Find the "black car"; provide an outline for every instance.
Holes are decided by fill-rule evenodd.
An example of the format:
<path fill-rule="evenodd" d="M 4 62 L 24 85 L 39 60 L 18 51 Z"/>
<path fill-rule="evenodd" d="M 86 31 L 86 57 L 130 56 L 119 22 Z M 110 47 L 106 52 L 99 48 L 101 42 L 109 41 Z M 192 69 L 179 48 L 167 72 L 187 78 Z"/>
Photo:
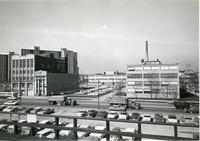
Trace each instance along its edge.
<path fill-rule="evenodd" d="M 25 113 L 30 113 L 31 110 L 33 110 L 32 106 L 31 108 L 27 108 L 25 111 Z"/>
<path fill-rule="evenodd" d="M 140 120 L 141 120 L 140 114 L 138 113 L 133 112 L 130 116 L 130 119 L 139 121 Z"/>
<path fill-rule="evenodd" d="M 43 113 L 46 114 L 51 114 L 55 112 L 55 110 L 53 109 L 45 109 L 47 110 Z"/>
<path fill-rule="evenodd" d="M 156 113 L 154 116 L 154 120 L 153 118 L 154 122 L 158 122 L 163 123 L 165 122 L 165 117 L 164 119 L 163 114 L 159 113 Z"/>
<path fill-rule="evenodd" d="M 96 118 L 107 118 L 107 114 L 109 114 L 105 111 L 99 111 L 96 116 Z"/>
<path fill-rule="evenodd" d="M 97 115 L 98 111 L 94 110 L 88 110 L 87 115 L 89 117 L 95 117 Z"/>

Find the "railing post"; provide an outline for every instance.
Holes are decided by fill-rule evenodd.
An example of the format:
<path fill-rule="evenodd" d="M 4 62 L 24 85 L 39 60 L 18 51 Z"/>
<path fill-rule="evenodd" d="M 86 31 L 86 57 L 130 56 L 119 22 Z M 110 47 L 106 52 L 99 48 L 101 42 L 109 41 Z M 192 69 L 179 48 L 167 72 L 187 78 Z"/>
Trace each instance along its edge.
<path fill-rule="evenodd" d="M 18 134 L 18 126 L 16 125 L 14 125 L 14 134 Z"/>
<path fill-rule="evenodd" d="M 109 131 L 110 129 L 110 122 L 106 120 L 106 130 Z M 110 135 L 108 133 L 106 136 L 106 141 L 109 141 L 110 139 Z"/>
<path fill-rule="evenodd" d="M 55 129 L 55 139 L 59 139 L 59 130 Z M 55 117 L 55 125 L 58 126 L 59 124 L 59 117 Z"/>
<path fill-rule="evenodd" d="M 177 139 L 178 136 L 177 125 L 174 125 L 174 137 Z"/>
<path fill-rule="evenodd" d="M 77 118 L 73 118 L 73 127 L 77 128 Z M 77 135 L 77 131 L 73 131 L 74 135 L 74 140 L 77 140 L 78 139 Z"/>
<path fill-rule="evenodd" d="M 141 132 L 141 123 L 138 123 L 138 133 L 140 136 Z M 141 137 L 138 137 L 137 140 L 140 141 L 141 141 Z"/>
<path fill-rule="evenodd" d="M 31 132 L 30 130 L 31 134 L 30 132 L 31 136 L 33 136 L 35 135 L 35 128 L 33 127 L 31 127 Z"/>

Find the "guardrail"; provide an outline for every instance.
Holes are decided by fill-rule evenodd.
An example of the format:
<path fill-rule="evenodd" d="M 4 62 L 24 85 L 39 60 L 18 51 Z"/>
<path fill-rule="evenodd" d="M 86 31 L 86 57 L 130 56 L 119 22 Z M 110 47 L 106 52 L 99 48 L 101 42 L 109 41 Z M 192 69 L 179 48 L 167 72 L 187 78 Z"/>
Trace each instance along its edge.
<path fill-rule="evenodd" d="M 178 127 L 190 127 L 199 128 L 199 126 L 197 125 L 193 125 L 174 123 L 176 124 L 168 123 L 158 123 L 152 122 L 138 121 L 128 120 L 108 119 L 101 119 L 86 117 L 67 116 L 57 115 L 36 114 L 35 114 L 33 115 L 39 116 L 50 117 L 54 117 L 55 119 L 55 125 L 43 125 L 36 123 L 20 123 L 12 121 L 0 121 L 0 124 L 5 124 L 14 125 L 14 134 L 18 134 L 18 127 L 22 126 L 26 126 L 31 127 L 31 135 L 34 136 L 35 134 L 35 128 L 37 127 L 46 128 L 50 128 L 55 130 L 55 138 L 58 139 L 59 139 L 59 131 L 62 130 L 72 130 L 74 133 L 74 140 L 77 140 L 78 136 L 77 135 L 77 131 L 82 131 L 92 133 L 98 133 L 105 134 L 106 136 L 107 141 L 109 141 L 110 135 L 116 135 L 125 136 L 136 137 L 137 140 L 141 140 L 141 138 L 159 139 L 176 140 L 194 140 L 194 138 L 180 137 L 178 135 Z M 155 135 L 147 134 L 143 134 L 142 131 L 142 124 L 161 125 L 169 126 L 173 126 L 174 134 L 174 136 Z M 137 133 L 123 132 L 110 131 L 110 122 L 117 122 L 130 123 L 134 123 L 138 124 L 138 126 Z M 81 128 L 77 127 L 77 120 L 86 120 L 105 121 L 106 123 L 106 130 L 100 130 Z M 73 127 L 67 127 L 59 126 L 59 118 L 62 118 L 73 119 Z M 10 114 L 10 116 L 13 114 L 20 116 L 21 115 L 27 115 L 26 113 L 6 112 L 0 112 L 0 114 Z M 199 139 L 200 138 L 195 138 L 195 140 Z"/>

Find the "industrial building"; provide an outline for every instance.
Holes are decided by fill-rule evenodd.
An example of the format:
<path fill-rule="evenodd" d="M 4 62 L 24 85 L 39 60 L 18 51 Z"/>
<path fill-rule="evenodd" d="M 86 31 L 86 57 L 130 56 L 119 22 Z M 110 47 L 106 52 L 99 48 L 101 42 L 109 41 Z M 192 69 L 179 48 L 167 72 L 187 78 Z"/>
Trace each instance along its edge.
<path fill-rule="evenodd" d="M 7 53 L 0 53 L 0 83 L 9 83 L 11 80 L 11 56 L 14 55 L 14 52 L 11 52 Z"/>
<path fill-rule="evenodd" d="M 148 43 L 146 40 L 146 57 L 145 61 L 142 61 L 142 64 L 136 65 L 127 65 L 126 72 L 126 76 L 127 80 L 126 81 L 127 97 L 140 98 L 157 98 L 174 99 L 178 99 L 180 98 L 179 85 L 179 64 L 162 64 L 160 60 L 151 61 L 149 60 L 148 51 Z"/>
<path fill-rule="evenodd" d="M 126 74 L 124 73 L 120 73 L 116 71 L 106 71 L 106 72 L 98 74 L 94 74 L 88 75 L 88 85 L 91 86 L 97 86 L 98 84 L 101 85 L 110 85 L 108 86 L 115 85 L 124 85 L 125 87 L 126 81 Z"/>
<path fill-rule="evenodd" d="M 21 52 L 22 55 L 13 55 L 12 57 L 11 66 L 11 74 L 12 78 L 11 85 L 12 90 L 22 94 L 21 95 L 29 96 L 42 95 L 49 95 L 48 91 L 49 92 L 57 93 L 63 91 L 69 90 L 73 90 L 78 88 L 78 73 L 77 58 L 77 54 L 76 52 L 74 56 L 69 57 L 67 49 L 61 49 L 61 51 L 49 51 L 39 50 L 39 47 L 35 47 L 35 49 L 34 50 L 26 49 L 22 49 Z M 58 82 L 63 82 L 64 87 L 60 87 L 60 85 L 55 85 L 51 87 L 51 82 L 50 78 L 54 78 L 54 81 L 58 84 L 60 83 Z M 73 63 L 69 63 L 70 61 L 68 60 L 72 60 Z M 71 84 L 74 84 L 74 87 L 71 87 Z M 38 71 L 43 73 L 38 73 Z M 44 74 L 41 76 L 39 75 Z"/>

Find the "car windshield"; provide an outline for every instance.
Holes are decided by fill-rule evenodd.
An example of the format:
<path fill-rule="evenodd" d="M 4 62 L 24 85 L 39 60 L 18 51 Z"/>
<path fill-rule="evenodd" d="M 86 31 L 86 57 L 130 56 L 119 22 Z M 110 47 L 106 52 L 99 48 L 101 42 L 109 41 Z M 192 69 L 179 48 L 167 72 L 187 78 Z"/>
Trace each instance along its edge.
<path fill-rule="evenodd" d="M 150 117 L 152 116 L 146 115 L 143 116 L 146 117 Z"/>
<path fill-rule="evenodd" d="M 169 115 L 168 118 L 175 119 L 176 119 L 176 116 L 174 115 Z"/>

